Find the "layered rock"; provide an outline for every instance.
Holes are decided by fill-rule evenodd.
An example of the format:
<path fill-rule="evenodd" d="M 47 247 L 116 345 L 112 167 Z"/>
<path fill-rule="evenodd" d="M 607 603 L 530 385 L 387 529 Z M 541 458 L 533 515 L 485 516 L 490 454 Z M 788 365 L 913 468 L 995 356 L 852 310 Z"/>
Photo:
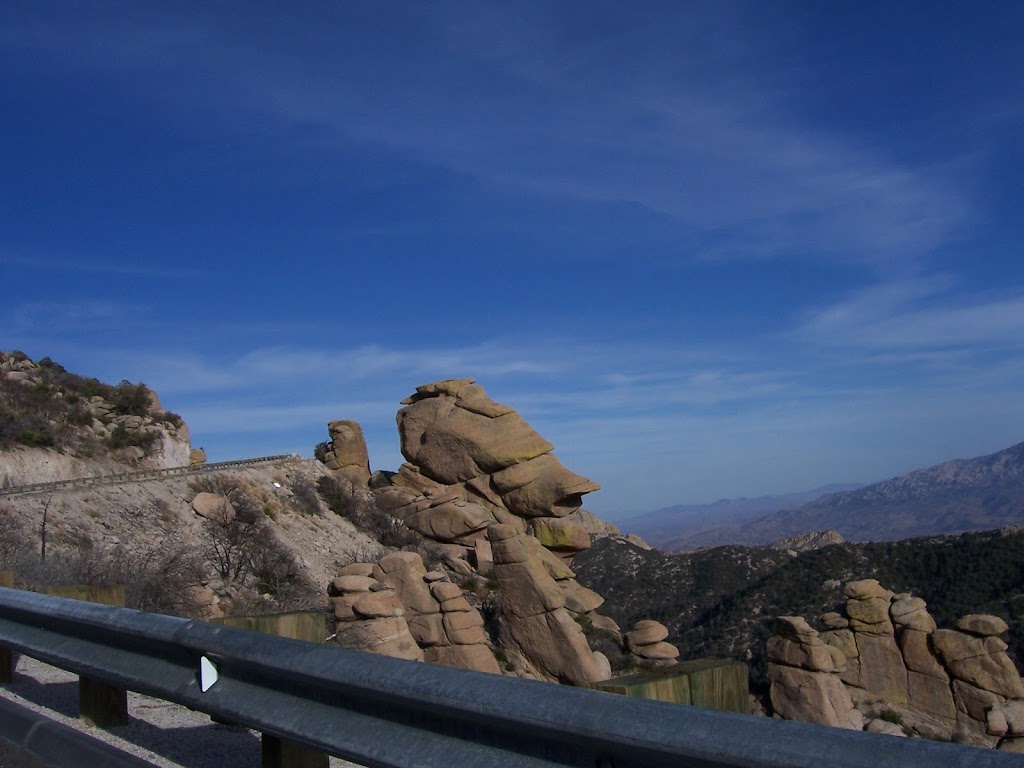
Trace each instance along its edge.
<path fill-rule="evenodd" d="M 403 607 L 395 591 L 372 577 L 373 564 L 353 564 L 342 569 L 329 587 L 335 623 L 334 641 L 343 646 L 399 658 L 422 661 L 423 653 L 410 632 Z"/>
<path fill-rule="evenodd" d="M 599 485 L 566 469 L 551 452 L 554 447 L 539 435 L 512 408 L 493 402 L 472 379 L 453 379 L 422 385 L 404 404 L 397 417 L 402 452 L 407 460 L 389 485 L 379 491 L 395 514 L 413 529 L 430 538 L 464 546 L 467 558 L 488 527 L 498 523 L 515 526 L 520 533 L 529 530 L 551 549 L 567 559 L 590 546 L 590 536 L 580 521 L 568 517 L 580 507 L 583 494 L 599 489 Z"/>
<path fill-rule="evenodd" d="M 641 620 L 634 625 L 634 629 L 624 635 L 627 647 L 638 660 L 651 662 L 659 666 L 674 664 L 678 660 L 679 652 L 677 647 L 666 641 L 669 633 L 667 628 L 659 622 L 652 620 Z"/>
<path fill-rule="evenodd" d="M 820 620 L 828 629 L 819 635 L 801 619 L 781 617 L 766 649 L 773 664 L 831 676 L 842 683 L 847 695 L 866 713 L 883 706 L 900 714 L 904 728 L 927 738 L 962 740 L 976 745 L 1018 749 L 1024 736 L 1016 724 L 1024 725 L 1024 683 L 1006 652 L 1007 644 L 997 636 L 1007 631 L 1006 621 L 991 615 L 968 615 L 959 620 L 956 629 L 938 629 L 923 600 L 908 594 L 893 594 L 871 579 L 848 583 L 843 591 L 847 599 L 842 611 L 825 614 Z M 835 682 L 772 669 L 769 663 L 772 704 L 778 699 L 777 716 L 814 722 L 834 719 L 835 702 L 824 708 L 825 715 L 815 714 L 797 701 L 805 694 L 820 705 L 826 692 L 836 695 Z M 822 641 L 833 657 L 830 668 L 818 643 Z"/>

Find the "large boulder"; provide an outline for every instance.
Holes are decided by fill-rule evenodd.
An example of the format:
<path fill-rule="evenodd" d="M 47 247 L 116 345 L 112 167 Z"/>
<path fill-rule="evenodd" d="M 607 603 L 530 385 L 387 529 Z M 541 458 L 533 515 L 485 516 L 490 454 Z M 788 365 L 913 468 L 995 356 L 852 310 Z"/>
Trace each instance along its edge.
<path fill-rule="evenodd" d="M 328 431 L 332 441 L 325 457 L 325 465 L 337 474 L 357 486 L 365 486 L 369 480 L 370 476 L 368 453 L 363 433 L 358 422 L 347 420 L 335 420 L 328 423 Z"/>
<path fill-rule="evenodd" d="M 839 678 L 834 674 L 797 668 L 781 664 L 769 663 L 768 670 L 771 703 L 775 714 L 780 718 L 861 731 L 864 725 L 864 717 L 855 707 L 848 691 Z"/>
<path fill-rule="evenodd" d="M 532 429 L 513 409 L 490 401 L 482 389 L 470 379 L 457 379 L 437 382 L 419 387 L 414 395 L 402 401 L 406 406 L 398 412 L 397 420 L 403 456 L 430 477 L 444 484 L 463 482 L 478 476 L 491 473 L 550 452 L 554 447 Z"/>

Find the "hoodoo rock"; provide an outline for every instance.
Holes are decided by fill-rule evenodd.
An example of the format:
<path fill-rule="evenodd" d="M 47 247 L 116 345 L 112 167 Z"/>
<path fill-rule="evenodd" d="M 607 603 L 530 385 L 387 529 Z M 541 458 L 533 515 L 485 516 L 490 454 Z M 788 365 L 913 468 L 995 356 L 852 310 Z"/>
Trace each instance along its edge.
<path fill-rule="evenodd" d="M 330 446 L 324 458 L 325 465 L 337 474 L 355 485 L 366 485 L 370 477 L 368 454 L 366 443 L 360 426 L 356 421 L 336 420 L 328 423 L 328 431 L 331 438 Z"/>

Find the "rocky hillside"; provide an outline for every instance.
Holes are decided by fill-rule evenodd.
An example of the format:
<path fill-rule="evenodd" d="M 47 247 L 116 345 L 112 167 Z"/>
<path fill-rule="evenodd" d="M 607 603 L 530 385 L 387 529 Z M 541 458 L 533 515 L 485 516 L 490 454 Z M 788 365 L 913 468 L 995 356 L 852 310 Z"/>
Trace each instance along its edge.
<path fill-rule="evenodd" d="M 798 508 L 771 513 L 753 521 L 720 526 L 688 537 L 674 546 L 706 546 L 726 542 L 742 544 L 765 544 L 785 537 L 826 529 L 836 530 L 848 541 L 895 540 L 912 537 L 991 529 L 1024 522 L 1024 442 L 993 454 L 971 459 L 950 461 L 859 489 L 826 495 Z"/>
<path fill-rule="evenodd" d="M 271 464 L 227 469 L 215 467 L 156 479 L 120 479 L 113 485 L 7 492 L 0 501 L 0 567 L 14 568 L 19 586 L 30 588 L 51 583 L 121 583 L 129 606 L 204 618 L 299 609 L 324 610 L 333 626 L 332 642 L 363 650 L 453 666 L 580 685 L 607 679 L 615 670 L 672 663 L 679 651 L 665 640 L 669 629 L 649 619 L 626 631 L 598 611 L 604 598 L 576 581 L 571 561 L 597 538 L 619 533 L 581 508 L 582 496 L 599 486 L 561 465 L 550 443 L 533 430 L 513 408 L 492 401 L 470 378 L 424 384 L 403 402 L 396 418 L 405 462 L 397 471 L 371 472 L 360 427 L 343 419 L 328 424 L 329 440 L 314 449 L 318 460 L 288 459 Z M 59 466 L 58 477 L 107 474 L 111 465 L 147 467 L 176 455 L 161 447 L 189 433 L 182 419 L 162 410 L 154 394 L 140 384 L 108 385 L 71 374 L 54 363 L 4 355 L 6 441 L 0 448 L 0 459 L 16 485 L 43 478 L 33 462 Z"/>
<path fill-rule="evenodd" d="M 802 552 L 761 547 L 729 546 L 678 554 L 642 550 L 620 540 L 603 539 L 575 559 L 574 568 L 581 583 L 607 597 L 602 611 L 623 625 L 650 616 L 670 628 L 669 641 L 680 648 L 681 658 L 724 657 L 751 661 L 753 685 L 763 692 L 767 686 L 764 647 L 778 615 L 821 616 L 843 601 L 842 586 L 853 579 L 875 578 L 896 592 L 910 592 L 926 601 L 939 626 L 951 626 L 966 613 L 996 614 L 1009 622 L 1010 653 L 1018 660 L 1024 660 L 1024 532 L 1017 528 L 996 531 L 874 543 L 842 543 Z"/>
<path fill-rule="evenodd" d="M 156 468 L 188 465 L 191 459 L 190 438 L 186 424 L 177 414 L 164 410 L 156 394 L 142 384 L 125 381 L 112 385 L 71 373 L 47 357 L 35 362 L 21 352 L 0 353 L 0 487 L 78 477 L 133 468 Z"/>

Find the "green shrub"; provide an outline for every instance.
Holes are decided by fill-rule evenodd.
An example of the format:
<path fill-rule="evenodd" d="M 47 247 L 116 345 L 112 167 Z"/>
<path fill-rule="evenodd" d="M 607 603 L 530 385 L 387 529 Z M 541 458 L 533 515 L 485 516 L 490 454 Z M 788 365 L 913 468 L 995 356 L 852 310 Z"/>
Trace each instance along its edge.
<path fill-rule="evenodd" d="M 314 458 L 322 463 L 326 463 L 326 453 L 330 450 L 332 443 L 328 441 L 324 441 L 315 445 L 313 453 L 314 454 Z"/>

